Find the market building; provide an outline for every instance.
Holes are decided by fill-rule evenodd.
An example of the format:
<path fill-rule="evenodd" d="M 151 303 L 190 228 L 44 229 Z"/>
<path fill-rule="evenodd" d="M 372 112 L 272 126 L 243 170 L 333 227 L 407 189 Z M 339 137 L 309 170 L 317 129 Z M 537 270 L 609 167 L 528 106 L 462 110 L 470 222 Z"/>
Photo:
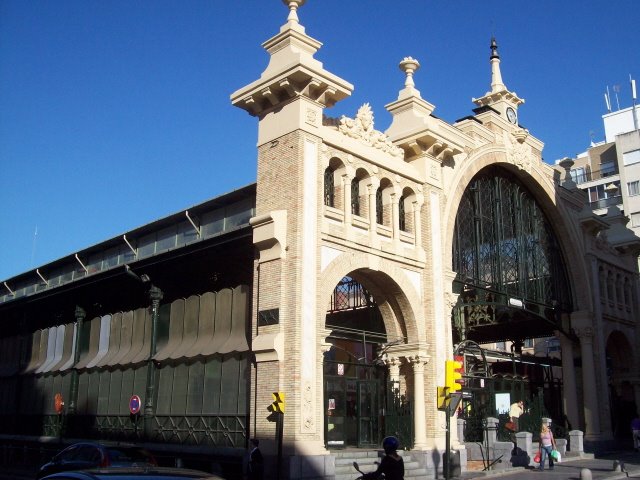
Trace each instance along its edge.
<path fill-rule="evenodd" d="M 403 76 L 396 99 L 385 106 L 392 120 L 386 132 L 376 130 L 372 108 L 366 103 L 352 117 L 332 118 L 327 109 L 351 94 L 353 87 L 313 57 L 322 44 L 307 34 L 298 17 L 303 0 L 291 1 L 286 22 L 263 46 L 271 58 L 257 80 L 231 94 L 231 102 L 258 119 L 257 182 L 6 281 L 0 298 L 2 429 L 3 442 L 44 442 L 53 438 L 92 438 L 136 441 L 183 463 L 238 475 L 249 437 L 259 437 L 270 474 L 279 473 L 282 478 L 338 478 L 340 451 L 377 449 L 384 435 L 395 434 L 424 477 L 442 469 L 441 456 L 445 446 L 445 413 L 438 409 L 437 387 L 444 385 L 445 361 L 456 354 L 465 360 L 465 404 L 457 414 L 469 421 L 500 416 L 500 399 L 521 399 L 533 406 L 532 425 L 546 415 L 563 431 L 582 430 L 588 449 L 614 442 L 620 402 L 634 410 L 640 403 L 637 257 L 640 245 L 622 214 L 597 217 L 571 177 L 569 163 L 563 176 L 540 158 L 544 144 L 525 128 L 518 109 L 525 101 L 503 83 L 496 40 L 490 44 L 490 90 L 474 100 L 474 113 L 451 124 L 433 115 L 434 107 L 418 91 L 420 62 L 408 56 L 399 63 Z M 538 338 L 557 338 L 561 358 L 523 357 L 522 345 Z M 506 340 L 515 347 L 502 359 L 482 346 Z M 284 393 L 284 420 L 274 408 L 273 392 Z M 453 432 L 452 448 L 464 453 L 466 439 Z M 560 368 L 561 378 L 546 377 Z"/>

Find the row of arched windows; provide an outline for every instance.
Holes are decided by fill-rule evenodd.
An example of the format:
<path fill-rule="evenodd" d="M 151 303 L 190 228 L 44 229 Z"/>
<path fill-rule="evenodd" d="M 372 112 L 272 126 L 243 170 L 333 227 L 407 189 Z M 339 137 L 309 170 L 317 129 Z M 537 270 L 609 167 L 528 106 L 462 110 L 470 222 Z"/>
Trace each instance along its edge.
<path fill-rule="evenodd" d="M 605 266 L 599 266 L 600 300 L 605 312 L 624 316 L 632 311 L 633 296 L 632 291 L 632 281 L 629 275 L 614 270 Z"/>
<path fill-rule="evenodd" d="M 344 188 L 350 188 L 349 203 L 349 210 L 352 215 L 366 218 L 370 217 L 370 209 L 374 209 L 374 220 L 376 224 L 392 228 L 397 227 L 401 232 L 414 233 L 415 228 L 413 216 L 419 208 L 417 204 L 415 193 L 409 188 L 405 188 L 397 201 L 397 215 L 393 214 L 395 193 L 390 180 L 386 178 L 381 179 L 380 183 L 375 192 L 375 199 L 372 205 L 369 204 L 368 193 L 363 186 L 363 181 L 371 178 L 368 172 L 360 167 L 348 186 L 344 184 Z M 336 177 L 340 170 L 341 164 L 332 164 L 324 170 L 324 205 L 329 207 L 343 209 L 341 194 L 342 185 L 337 185 Z M 392 225 L 394 216 L 397 216 L 396 224 Z"/>

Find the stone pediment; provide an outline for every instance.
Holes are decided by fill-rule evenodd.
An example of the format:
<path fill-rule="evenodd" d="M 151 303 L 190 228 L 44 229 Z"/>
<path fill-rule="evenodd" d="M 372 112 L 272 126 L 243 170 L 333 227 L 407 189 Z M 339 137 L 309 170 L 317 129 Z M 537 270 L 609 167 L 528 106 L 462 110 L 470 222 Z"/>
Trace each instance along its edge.
<path fill-rule="evenodd" d="M 374 129 L 374 118 L 371 106 L 367 103 L 359 108 L 355 118 L 350 118 L 343 115 L 339 121 L 338 130 L 345 135 L 360 141 L 360 142 L 381 150 L 397 158 L 403 158 L 404 154 L 403 150 L 392 143 L 388 136 L 382 132 Z"/>

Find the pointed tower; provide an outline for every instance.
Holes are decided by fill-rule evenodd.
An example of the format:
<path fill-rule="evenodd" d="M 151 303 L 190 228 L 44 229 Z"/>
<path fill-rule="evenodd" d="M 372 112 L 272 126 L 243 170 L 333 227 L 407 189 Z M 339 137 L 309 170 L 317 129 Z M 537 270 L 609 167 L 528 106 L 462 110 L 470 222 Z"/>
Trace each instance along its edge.
<path fill-rule="evenodd" d="M 524 99 L 519 98 L 515 92 L 509 91 L 503 82 L 500 67 L 500 57 L 498 53 L 498 47 L 495 38 L 492 38 L 490 47 L 491 51 L 490 59 L 492 76 L 491 83 L 491 90 L 482 97 L 471 100 L 479 107 L 476 111 L 483 111 L 483 107 L 489 107 L 500 114 L 506 121 L 516 126 L 518 125 L 518 106 L 524 103 Z"/>
<path fill-rule="evenodd" d="M 278 450 L 280 478 L 301 478 L 300 457 L 316 457 L 321 467 L 329 458 L 323 442 L 321 336 L 318 325 L 323 326 L 326 304 L 320 305 L 317 298 L 319 225 L 321 221 L 323 167 L 320 163 L 324 109 L 351 94 L 354 86 L 324 69 L 314 55 L 322 44 L 308 35 L 298 19 L 298 9 L 306 0 L 283 0 L 290 13 L 279 33 L 262 44 L 271 57 L 260 78 L 230 95 L 232 104 L 258 118 L 256 215 L 249 221 L 253 227 L 253 240 L 258 255 L 254 264 L 253 318 L 251 327 L 252 349 L 256 360 L 251 372 L 251 435 L 260 438 L 262 451 L 273 459 Z M 277 409 L 269 409 L 274 391 L 282 393 L 284 416 L 283 431 L 278 428 Z M 282 451 L 274 440 L 280 430 L 283 436 Z"/>
<path fill-rule="evenodd" d="M 311 132 L 320 125 L 324 107 L 331 107 L 338 101 L 350 95 L 354 88 L 351 84 L 324 69 L 322 63 L 315 59 L 314 55 L 322 44 L 305 33 L 305 29 L 299 22 L 297 10 L 307 0 L 282 0 L 289 8 L 288 20 L 281 28 L 279 33 L 261 45 L 270 55 L 269 64 L 257 80 L 233 93 L 230 98 L 233 105 L 243 109 L 260 119 L 258 146 L 268 142 L 290 130 L 294 125 Z M 283 122 L 285 116 L 287 121 Z"/>

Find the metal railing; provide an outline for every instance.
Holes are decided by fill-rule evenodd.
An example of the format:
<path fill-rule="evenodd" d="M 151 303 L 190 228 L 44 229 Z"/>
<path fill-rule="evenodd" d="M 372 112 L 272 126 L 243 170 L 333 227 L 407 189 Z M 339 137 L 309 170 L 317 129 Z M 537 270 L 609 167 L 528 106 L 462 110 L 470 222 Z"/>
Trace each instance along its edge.
<path fill-rule="evenodd" d="M 606 169 L 608 170 L 589 171 L 579 174 L 573 174 L 572 177 L 576 184 L 580 184 L 592 181 L 598 180 L 620 174 L 616 169 Z"/>
<path fill-rule="evenodd" d="M 623 204 L 623 199 L 621 195 L 616 196 L 602 199 L 589 203 L 591 209 L 594 210 L 600 209 L 607 208 L 611 206 L 619 205 Z"/>

